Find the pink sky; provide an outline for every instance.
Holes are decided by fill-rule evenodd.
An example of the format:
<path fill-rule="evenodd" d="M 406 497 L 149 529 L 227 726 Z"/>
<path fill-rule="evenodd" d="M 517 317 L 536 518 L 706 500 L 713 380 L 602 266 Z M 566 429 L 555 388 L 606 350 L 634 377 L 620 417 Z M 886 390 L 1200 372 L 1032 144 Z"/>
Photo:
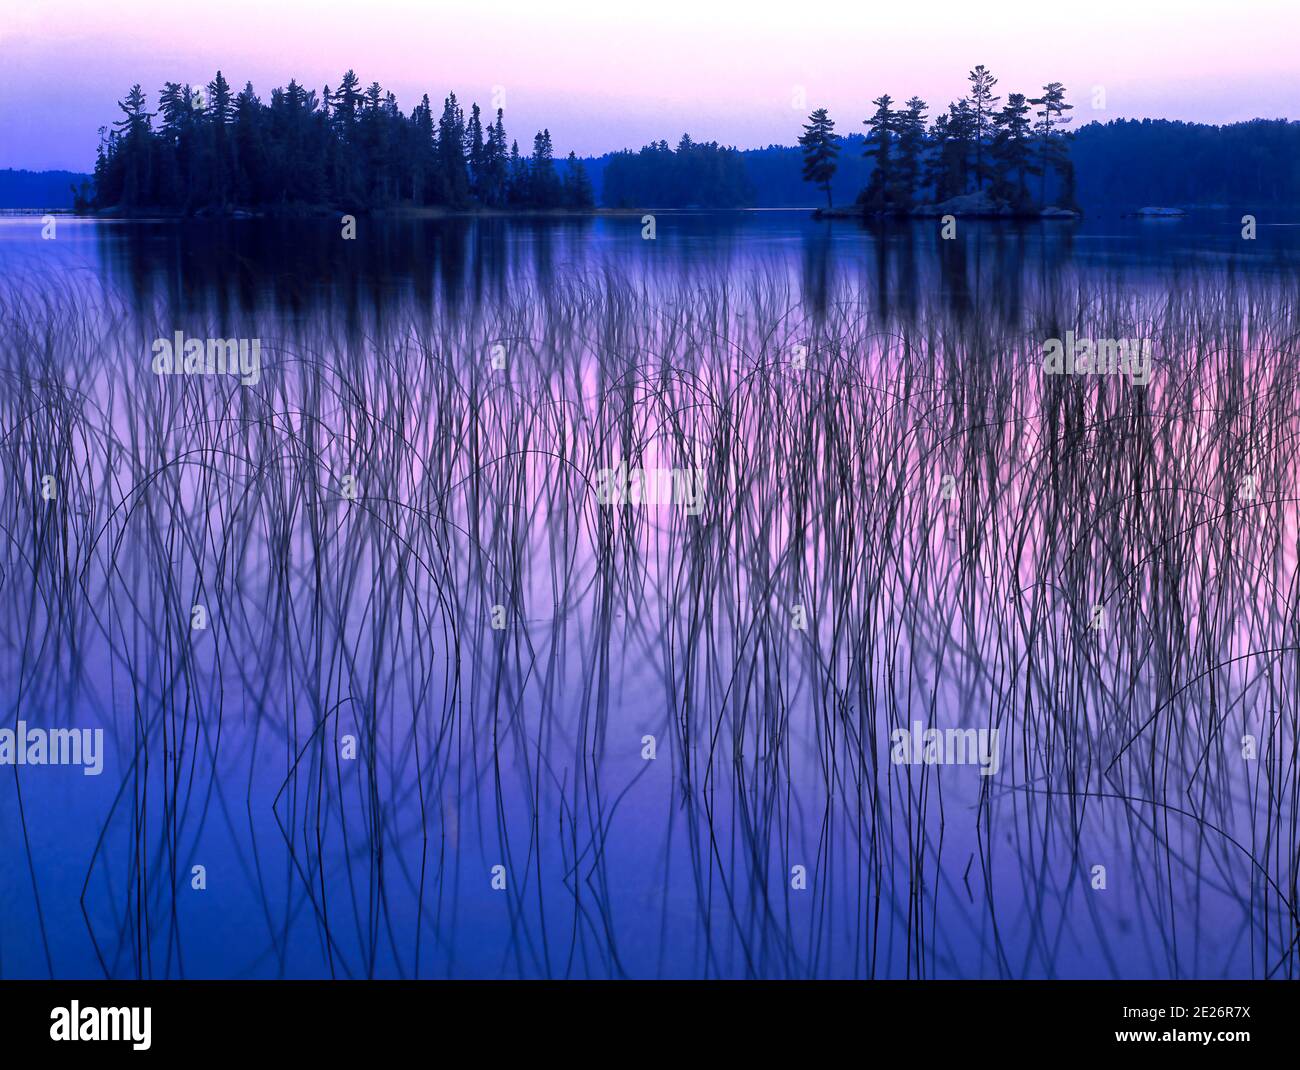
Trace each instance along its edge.
<path fill-rule="evenodd" d="M 507 132 L 526 144 L 535 128 L 550 126 L 558 152 L 596 153 L 682 134 L 745 146 L 793 142 L 809 108 L 827 105 L 843 133 L 858 130 L 872 98 L 886 91 L 899 100 L 916 93 L 939 106 L 964 93 L 966 71 L 982 62 L 1000 78 L 999 92 L 1033 91 L 1052 79 L 1066 83 L 1080 123 L 1097 119 L 1152 116 L 1211 122 L 1300 115 L 1300 67 L 1293 58 L 1300 27 L 1298 0 L 1112 0 L 898 3 L 881 12 L 870 0 L 592 2 L 585 0 L 496 0 L 450 3 L 409 0 L 223 0 L 222 4 L 147 0 L 9 0 L 0 7 L 0 167 L 89 169 L 99 128 L 119 116 L 115 102 L 138 80 L 154 102 L 163 80 L 206 83 L 218 67 L 237 88 L 250 78 L 263 96 L 292 77 L 318 90 L 352 66 L 365 84 L 378 79 L 408 110 L 425 91 L 438 102 L 448 90 L 487 106 L 496 87 L 504 87 Z M 1104 88 L 1105 107 L 1092 108 L 1094 87 Z"/>

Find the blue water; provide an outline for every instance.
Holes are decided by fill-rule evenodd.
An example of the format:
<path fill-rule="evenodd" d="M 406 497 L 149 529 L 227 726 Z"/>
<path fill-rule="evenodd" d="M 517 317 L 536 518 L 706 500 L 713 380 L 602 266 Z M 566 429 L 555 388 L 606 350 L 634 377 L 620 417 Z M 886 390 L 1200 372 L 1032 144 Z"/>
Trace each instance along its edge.
<path fill-rule="evenodd" d="M 653 242 L 636 216 L 560 221 L 362 220 L 356 242 L 341 241 L 335 221 L 59 222 L 49 241 L 35 218 L 0 218 L 0 335 L 4 338 L 2 722 L 104 729 L 106 769 L 0 766 L 0 977 L 1042 977 L 1295 976 L 1295 735 L 1293 413 L 1300 228 L 1264 219 L 1254 243 L 1240 239 L 1240 213 L 1224 210 L 1173 223 L 1118 219 L 1020 226 L 964 223 L 951 243 L 929 222 L 875 229 L 784 212 L 659 215 Z M 1148 393 L 1088 384 L 1069 405 L 1043 387 L 1034 362 L 1042 337 L 1064 328 L 1157 337 L 1157 375 Z M 194 337 L 259 337 L 268 356 L 260 383 L 161 380 L 149 371 L 150 342 L 178 330 Z M 711 491 L 699 518 L 671 505 L 607 509 L 591 493 L 595 472 L 636 448 L 643 466 L 702 465 Z M 913 723 L 1000 731 L 1000 768 L 891 762 L 891 729 Z M 1266 509 L 1238 519 L 1203 505 L 1246 458 L 1263 474 Z M 1098 600 L 1110 615 L 1099 633 L 1079 622 Z M 42 501 L 38 476 L 57 472 L 61 494 Z M 191 605 L 204 604 L 211 626 L 191 628 Z"/>

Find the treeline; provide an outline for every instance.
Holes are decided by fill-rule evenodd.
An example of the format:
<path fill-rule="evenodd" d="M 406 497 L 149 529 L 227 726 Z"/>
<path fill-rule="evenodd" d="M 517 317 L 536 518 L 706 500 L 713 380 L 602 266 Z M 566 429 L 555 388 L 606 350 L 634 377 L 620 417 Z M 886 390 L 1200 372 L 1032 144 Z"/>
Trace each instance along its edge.
<path fill-rule="evenodd" d="M 1022 93 L 1009 93 L 1004 103 L 995 90 L 999 80 L 981 64 L 969 73 L 970 92 L 931 119 L 927 102 L 915 96 L 899 105 L 888 93 L 872 101 L 875 111 L 862 122 L 866 128 L 865 154 L 872 164 L 871 176 L 855 200 L 869 213 L 906 213 L 923 204 L 935 204 L 970 193 L 985 194 L 989 203 L 1021 212 L 1048 207 L 1050 195 L 1060 207 L 1075 207 L 1075 173 L 1069 151 L 1069 136 L 1062 128 L 1071 121 L 1063 84 L 1055 81 L 1044 86 L 1039 96 L 1031 98 Z M 832 183 L 843 144 L 825 107 L 812 112 L 799 140 L 803 155 L 803 178 L 824 192 L 828 206 L 832 204 Z"/>
<path fill-rule="evenodd" d="M 63 210 L 72 207 L 76 190 L 88 182 L 88 175 L 64 170 L 36 171 L 8 169 L 0 169 L 0 209 L 38 209 Z"/>
<path fill-rule="evenodd" d="M 601 203 L 612 208 L 682 208 L 695 207 L 711 209 L 742 207 L 752 202 L 755 192 L 741 155 L 736 149 L 721 146 L 716 142 L 696 142 L 684 133 L 674 151 L 665 140 L 646 145 L 637 153 L 627 150 L 609 155 L 604 160 Z"/>
<path fill-rule="evenodd" d="M 741 150 L 683 136 L 674 149 L 665 141 L 588 160 L 556 160 L 549 131 L 537 131 L 527 152 L 507 138 L 501 109 L 487 117 L 473 104 L 467 116 L 452 93 L 436 114 L 427 96 L 407 115 L 377 82 L 363 90 L 353 71 L 319 93 L 291 81 L 263 103 L 250 83 L 235 94 L 220 72 L 205 88 L 167 82 L 153 111 L 138 84 L 119 105 L 122 117 L 101 132 L 92 187 L 79 190 L 77 208 L 192 212 L 308 206 L 366 208 L 402 205 L 513 209 L 586 208 L 594 204 L 593 178 L 602 185 L 602 204 L 624 208 L 703 208 L 790 207 L 855 201 L 874 214 L 904 213 L 972 192 L 1017 212 L 1051 205 L 1122 209 L 1151 204 L 1285 204 L 1300 201 L 1300 122 L 1261 119 L 1221 127 L 1154 119 L 1093 123 L 1067 134 L 1070 106 L 1060 83 L 1050 83 L 1034 98 L 1013 92 L 1002 102 L 993 75 L 981 66 L 970 72 L 970 92 L 934 117 L 917 97 L 898 105 L 888 94 L 878 98 L 862 132 L 841 137 L 825 108 L 812 113 L 797 146 Z M 78 176 L 52 175 L 60 197 L 38 190 L 20 173 L 13 177 L 14 206 L 57 207 Z"/>
<path fill-rule="evenodd" d="M 1165 120 L 1143 119 L 1090 123 L 1075 133 L 1072 153 L 1078 173 L 1078 198 L 1087 207 L 1106 205 L 1137 207 L 1144 205 L 1184 206 L 1223 203 L 1239 206 L 1295 205 L 1300 202 L 1300 122 L 1260 119 L 1220 126 Z"/>
<path fill-rule="evenodd" d="M 745 166 L 756 193 L 754 207 L 814 207 L 826 201 L 824 191 L 812 190 L 802 176 L 802 152 L 798 146 L 769 145 L 763 148 L 741 151 Z M 836 203 L 852 202 L 869 181 L 872 169 L 871 161 L 864 155 L 865 136 L 855 132 L 843 136 L 837 167 L 832 178 L 832 197 Z"/>
<path fill-rule="evenodd" d="M 1077 203 L 1088 213 L 1120 213 L 1148 205 L 1181 206 L 1226 204 L 1236 207 L 1300 205 L 1300 122 L 1281 119 L 1258 119 L 1220 126 L 1165 120 L 1144 119 L 1092 122 L 1072 131 L 1067 144 Z M 720 207 L 811 208 L 828 203 L 824 189 L 810 185 L 802 174 L 804 152 L 799 146 L 773 146 L 738 150 L 753 198 Z M 868 185 L 874 168 L 865 135 L 851 132 L 843 137 L 831 181 L 834 204 L 851 204 Z M 600 187 L 603 168 L 619 153 L 585 160 L 596 186 Z M 1031 173 L 1027 186 L 1042 197 L 1041 176 Z M 1059 180 L 1049 173 L 1048 198 L 1059 197 Z"/>
<path fill-rule="evenodd" d="M 526 155 L 506 134 L 502 108 L 489 118 L 473 103 L 468 117 L 452 92 L 436 115 L 427 94 L 408 116 L 376 81 L 363 90 L 356 74 L 349 69 L 333 92 L 327 84 L 319 95 L 291 80 L 287 87 L 272 89 L 269 104 L 261 101 L 250 82 L 236 94 L 220 72 L 202 89 L 170 82 L 163 87 L 154 112 L 138 83 L 119 104 L 123 116 L 100 134 L 90 209 L 170 209 L 183 212 L 304 206 L 379 208 L 396 205 L 543 209 L 591 207 L 595 200 L 587 170 L 572 152 L 561 166 L 554 159 L 550 130 L 537 131 Z"/>

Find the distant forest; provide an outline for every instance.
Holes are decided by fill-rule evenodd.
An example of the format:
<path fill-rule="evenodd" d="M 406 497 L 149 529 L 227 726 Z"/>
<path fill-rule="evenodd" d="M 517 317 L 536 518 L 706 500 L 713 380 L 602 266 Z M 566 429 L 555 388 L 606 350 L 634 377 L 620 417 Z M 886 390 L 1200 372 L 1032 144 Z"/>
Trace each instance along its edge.
<path fill-rule="evenodd" d="M 120 103 L 121 118 L 101 131 L 93 182 L 66 172 L 0 171 L 0 207 L 77 208 L 84 210 L 211 212 L 313 208 L 369 209 L 410 205 L 468 209 L 585 209 L 598 202 L 610 208 L 680 208 L 807 207 L 855 203 L 885 213 L 976 191 L 1011 205 L 1078 204 L 1088 213 L 1126 210 L 1147 205 L 1300 205 L 1300 122 L 1262 119 L 1222 126 L 1149 119 L 1092 122 L 1068 133 L 1064 89 L 1054 82 L 1033 99 L 1013 92 L 1002 104 L 991 73 L 977 66 L 969 94 L 928 119 L 925 101 L 878 97 L 860 132 L 836 133 L 830 116 L 820 109 L 810 116 L 799 145 L 743 150 L 686 136 L 595 158 L 556 160 L 549 130 L 536 131 L 526 152 L 506 136 L 503 111 L 487 117 L 474 104 L 467 115 L 451 93 L 436 114 L 427 96 L 407 115 L 377 82 L 364 89 L 353 71 L 319 93 L 291 81 L 263 103 L 250 83 L 235 94 L 220 72 L 203 88 L 167 82 L 153 111 L 138 85 Z"/>
<path fill-rule="evenodd" d="M 595 196 L 586 170 L 572 152 L 562 168 L 555 163 L 549 130 L 538 131 L 526 156 L 506 134 L 502 108 L 486 119 L 474 103 L 467 118 L 454 93 L 447 96 L 436 117 L 427 94 L 408 116 L 376 81 L 363 90 L 356 74 L 349 69 L 333 92 L 327 85 L 319 95 L 291 80 L 287 87 L 272 90 L 269 104 L 261 101 L 250 82 L 236 94 L 219 71 L 203 90 L 169 81 L 161 90 L 156 111 L 150 111 L 145 93 L 137 83 L 119 104 L 123 116 L 102 132 L 94 173 L 94 187 L 84 206 L 102 210 L 172 209 L 183 212 L 327 205 L 367 209 L 399 205 L 539 209 L 592 207 Z"/>
<path fill-rule="evenodd" d="M 89 179 L 86 174 L 61 170 L 37 171 L 6 169 L 0 169 L 0 210 L 29 209 L 60 209 L 72 207 L 73 190 Z"/>
<path fill-rule="evenodd" d="M 1149 205 L 1184 206 L 1219 204 L 1300 206 L 1300 121 L 1260 119 L 1220 126 L 1165 120 L 1146 119 L 1088 123 L 1069 135 L 1069 157 L 1073 170 L 1075 200 L 1087 214 L 1126 211 Z M 825 191 L 802 178 L 804 151 L 798 146 L 768 146 L 760 149 L 719 151 L 731 171 L 725 181 L 713 183 L 708 189 L 750 191 L 748 198 L 716 199 L 666 184 L 657 188 L 651 180 L 656 171 L 667 170 L 662 159 L 667 144 L 661 141 L 654 149 L 658 165 L 631 176 L 627 174 L 629 152 L 614 153 L 584 161 L 602 195 L 601 204 L 666 208 L 707 207 L 818 207 L 826 204 Z M 831 181 L 834 204 L 853 203 L 868 188 L 875 165 L 866 136 L 852 132 L 844 137 Z M 617 161 L 623 170 L 611 191 L 606 169 Z M 627 189 L 645 190 L 639 202 L 627 196 Z"/>
<path fill-rule="evenodd" d="M 1155 119 L 1091 123 L 1073 135 L 1072 156 L 1076 167 L 1078 198 L 1087 210 L 1108 205 L 1279 205 L 1300 206 L 1300 121 L 1258 119 L 1221 126 Z"/>
<path fill-rule="evenodd" d="M 720 147 L 717 142 L 699 143 L 684 134 L 674 150 L 664 141 L 645 146 L 636 154 L 628 150 L 606 157 L 603 171 L 602 202 L 606 207 L 631 208 L 669 204 L 682 207 L 721 208 L 754 204 L 757 190 L 749 175 L 742 154 L 734 148 Z"/>

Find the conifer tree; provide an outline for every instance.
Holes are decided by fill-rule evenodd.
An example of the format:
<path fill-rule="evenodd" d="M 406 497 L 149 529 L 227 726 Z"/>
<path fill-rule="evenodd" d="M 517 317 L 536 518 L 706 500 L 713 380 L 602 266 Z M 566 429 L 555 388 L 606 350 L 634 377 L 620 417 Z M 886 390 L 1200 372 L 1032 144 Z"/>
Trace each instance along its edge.
<path fill-rule="evenodd" d="M 437 193 L 439 185 L 436 174 L 436 161 L 434 155 L 434 128 L 429 96 L 425 94 L 411 115 L 412 137 L 411 157 L 412 161 L 412 196 L 415 203 L 421 205 L 432 203 Z"/>
<path fill-rule="evenodd" d="M 486 148 L 479 104 L 472 103 L 470 118 L 466 127 L 466 143 L 465 148 L 470 178 L 470 188 L 479 203 L 485 203 L 485 197 L 487 181 L 486 168 Z"/>
<path fill-rule="evenodd" d="M 211 186 L 213 198 L 224 206 L 230 200 L 233 170 L 232 152 L 229 140 L 229 128 L 234 116 L 233 93 L 219 69 L 214 78 L 207 86 L 207 108 L 204 117 L 211 133 L 210 164 L 205 173 L 207 183 Z"/>
<path fill-rule="evenodd" d="M 344 138 L 350 136 L 353 124 L 359 112 L 361 104 L 360 81 L 354 70 L 349 69 L 340 81 L 331 104 L 333 111 L 332 118 Z"/>
<path fill-rule="evenodd" d="M 547 207 L 559 203 L 560 185 L 553 161 L 553 150 L 549 130 L 542 130 L 535 135 L 533 152 L 530 164 L 530 203 L 535 207 Z"/>
<path fill-rule="evenodd" d="M 1042 96 L 1028 101 L 1037 108 L 1037 132 L 1040 144 L 1040 165 L 1042 169 L 1042 199 L 1045 206 L 1047 201 L 1047 179 L 1049 171 L 1056 171 L 1062 182 L 1062 202 L 1068 207 L 1073 201 L 1073 167 L 1069 160 L 1067 143 L 1063 135 L 1056 133 L 1057 128 L 1068 124 L 1072 117 L 1063 115 L 1065 111 L 1072 110 L 1073 105 L 1065 103 L 1065 87 L 1059 82 L 1051 82 L 1043 87 Z"/>
<path fill-rule="evenodd" d="M 1022 209 L 1028 203 L 1027 177 L 1032 169 L 1030 139 L 1033 127 L 1029 116 L 1030 108 L 1023 93 L 1012 93 L 996 117 L 996 131 L 991 151 L 998 166 L 994 190 L 996 195 Z"/>
<path fill-rule="evenodd" d="M 985 155 L 985 145 L 990 141 L 994 126 L 993 116 L 999 97 L 992 92 L 998 81 L 982 64 L 977 66 L 967 75 L 972 87 L 968 98 L 973 119 L 974 161 L 974 174 L 977 190 L 982 189 L 988 173 Z"/>
<path fill-rule="evenodd" d="M 256 205 L 262 204 L 266 165 L 264 135 L 262 127 L 262 105 L 251 82 L 247 83 L 236 99 L 234 107 L 234 136 L 237 173 L 235 199 L 238 203 Z"/>
<path fill-rule="evenodd" d="M 895 180 L 892 154 L 895 120 L 892 97 L 885 94 L 871 102 L 876 105 L 876 111 L 864 123 L 868 128 L 865 154 L 873 159 L 874 165 L 867 187 L 858 200 L 871 211 L 882 211 L 891 207 Z"/>
<path fill-rule="evenodd" d="M 520 154 L 517 140 L 511 142 L 509 159 L 507 189 L 507 203 L 514 207 L 523 207 L 528 205 L 531 191 L 531 186 L 528 163 Z"/>
<path fill-rule="evenodd" d="M 114 123 L 116 141 L 126 161 L 125 176 L 122 193 L 123 203 L 129 206 L 147 202 L 150 196 L 151 114 L 146 111 L 147 101 L 141 87 L 137 82 L 131 89 L 124 100 L 117 103 L 124 116 Z"/>
<path fill-rule="evenodd" d="M 803 150 L 803 162 L 802 175 L 804 180 L 820 187 L 825 192 L 828 208 L 833 206 L 832 199 L 831 180 L 837 168 L 837 156 L 841 149 L 840 138 L 834 132 L 834 122 L 829 116 L 827 109 L 819 108 L 812 112 L 798 141 Z"/>
<path fill-rule="evenodd" d="M 967 98 L 949 105 L 947 140 L 945 147 L 947 168 L 951 176 L 950 180 L 954 195 L 968 192 L 973 172 L 973 160 L 977 128 L 974 113 Z"/>
<path fill-rule="evenodd" d="M 506 145 L 506 136 L 503 120 L 503 109 L 497 108 L 495 121 L 490 128 L 486 148 L 487 160 L 485 166 L 487 177 L 486 197 L 484 203 L 492 207 L 499 207 L 505 205 L 508 181 L 509 154 Z"/>
<path fill-rule="evenodd" d="M 585 167 L 577 157 L 575 152 L 570 151 L 567 158 L 563 184 L 563 201 L 566 207 L 574 209 L 585 209 L 594 206 L 594 192 L 590 178 Z"/>
<path fill-rule="evenodd" d="M 187 213 L 240 206 L 270 208 L 297 204 L 357 209 L 407 202 L 464 208 L 510 204 L 525 207 L 590 206 L 594 198 L 586 168 L 574 155 L 560 177 L 549 128 L 538 132 L 530 159 L 508 149 L 502 109 L 497 109 L 495 122 L 485 129 L 480 109 L 474 104 L 468 123 L 454 93 L 447 94 L 441 116 L 434 116 L 427 95 L 405 116 L 394 93 L 372 81 L 363 92 L 357 73 L 348 69 L 333 92 L 327 85 L 320 96 L 292 79 L 263 102 L 250 82 L 236 95 L 220 70 L 204 88 L 167 81 L 159 97 L 159 127 L 155 132 L 143 89 L 135 85 L 119 105 L 122 117 L 100 132 L 92 194 L 78 202 L 101 210 L 110 206 L 175 208 Z"/>
<path fill-rule="evenodd" d="M 464 152 L 465 134 L 464 115 L 453 92 L 445 98 L 443 111 L 438 124 L 437 140 L 439 169 L 445 202 L 454 207 L 462 207 L 469 202 L 469 181 Z"/>
<path fill-rule="evenodd" d="M 900 208 L 910 209 L 918 199 L 923 179 L 922 167 L 926 144 L 926 101 L 914 96 L 907 101 L 904 109 L 896 114 L 895 121 L 898 148 L 893 198 Z"/>

